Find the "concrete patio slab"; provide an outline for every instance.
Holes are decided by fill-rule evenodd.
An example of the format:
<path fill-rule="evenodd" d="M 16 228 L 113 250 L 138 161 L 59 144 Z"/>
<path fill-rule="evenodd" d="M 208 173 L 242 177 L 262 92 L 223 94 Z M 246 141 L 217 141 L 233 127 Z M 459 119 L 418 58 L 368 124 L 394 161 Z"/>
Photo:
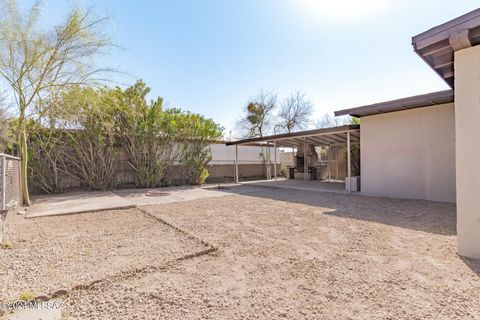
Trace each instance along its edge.
<path fill-rule="evenodd" d="M 37 197 L 33 198 L 33 205 L 27 209 L 26 218 L 33 218 L 50 216 L 65 215 L 104 210 L 123 209 L 132 208 L 136 206 L 136 204 L 111 192 L 80 192 L 76 193 L 69 193 L 61 195 L 52 195 Z"/>
<path fill-rule="evenodd" d="M 224 188 L 218 188 L 218 185 L 206 185 L 201 187 L 185 186 L 144 189 L 130 189 L 118 190 L 111 192 L 74 192 L 58 195 L 36 196 L 33 200 L 34 204 L 27 209 L 26 218 L 33 218 L 73 214 L 97 211 L 132 208 L 138 206 L 144 206 L 196 200 L 201 199 L 228 196 L 236 193 L 249 192 L 244 188 L 253 187 L 268 187 L 292 189 L 308 191 L 315 191 L 341 193 L 345 193 L 343 183 L 333 182 L 311 181 L 307 183 L 301 181 L 279 178 L 276 184 L 274 180 L 266 180 L 243 182 L 239 184 L 233 183 L 220 185 Z"/>
<path fill-rule="evenodd" d="M 26 218 L 34 218 L 82 213 L 97 211 L 134 208 L 133 207 L 139 206 L 171 203 L 181 201 L 187 201 L 215 197 L 231 195 L 220 190 L 216 190 L 215 186 L 197 187 L 181 186 L 183 187 L 174 187 L 143 189 L 131 189 L 119 190 L 112 192 L 70 192 L 65 194 L 55 195 L 37 196 L 33 198 L 33 205 L 27 209 Z"/>

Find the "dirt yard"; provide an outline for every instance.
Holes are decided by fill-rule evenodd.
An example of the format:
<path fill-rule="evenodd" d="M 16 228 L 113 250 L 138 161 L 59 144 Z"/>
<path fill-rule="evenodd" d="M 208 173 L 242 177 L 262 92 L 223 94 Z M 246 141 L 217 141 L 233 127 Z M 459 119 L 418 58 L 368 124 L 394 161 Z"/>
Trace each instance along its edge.
<path fill-rule="evenodd" d="M 136 209 L 112 211 L 33 219 L 23 219 L 23 216 L 13 215 L 8 216 L 6 238 L 12 244 L 13 248 L 0 251 L 0 301 L 17 300 L 21 293 L 30 292 L 36 295 L 47 295 L 58 290 L 66 290 L 78 285 L 84 285 L 116 275 L 121 271 L 135 271 L 153 265 L 159 265 L 202 250 L 204 246 Z"/>
<path fill-rule="evenodd" d="M 456 254 L 455 209 L 454 205 L 421 201 L 408 201 L 290 190 L 245 186 L 224 190 L 228 196 L 142 207 L 145 211 L 185 230 L 218 248 L 216 252 L 194 256 L 206 246 L 135 209 L 119 212 L 106 212 L 33 220 L 14 219 L 7 225 L 14 248 L 0 251 L 0 281 L 2 298 L 16 296 L 22 289 L 47 290 L 63 283 L 74 284 L 83 275 L 104 280 L 85 289 L 72 291 L 66 299 L 65 319 L 364 319 L 480 319 L 480 262 L 462 259 Z M 121 273 L 124 268 L 134 268 L 135 272 Z"/>

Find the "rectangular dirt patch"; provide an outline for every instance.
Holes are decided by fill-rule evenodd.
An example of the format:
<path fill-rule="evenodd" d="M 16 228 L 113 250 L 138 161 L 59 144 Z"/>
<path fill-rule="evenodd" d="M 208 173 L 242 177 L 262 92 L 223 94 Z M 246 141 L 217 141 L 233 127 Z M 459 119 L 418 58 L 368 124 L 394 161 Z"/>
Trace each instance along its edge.
<path fill-rule="evenodd" d="M 128 209 L 79 214 L 67 216 L 48 217 L 37 219 L 25 219 L 21 216 L 12 215 L 7 218 L 7 231 L 5 237 L 12 244 L 13 248 L 0 250 L 0 302 L 18 298 L 20 293 L 30 291 L 36 295 L 49 293 L 60 288 L 69 288 L 78 284 L 85 284 L 129 269 L 162 264 L 205 249 L 204 245 L 136 209 Z"/>

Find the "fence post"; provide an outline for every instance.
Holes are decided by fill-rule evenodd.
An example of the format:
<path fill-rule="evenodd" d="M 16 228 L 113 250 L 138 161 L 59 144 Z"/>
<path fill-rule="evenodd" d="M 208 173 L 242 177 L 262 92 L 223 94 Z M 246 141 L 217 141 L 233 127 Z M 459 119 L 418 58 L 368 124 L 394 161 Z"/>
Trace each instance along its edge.
<path fill-rule="evenodd" d="M 1 169 L 0 173 L 1 185 L 0 183 L 1 191 L 1 198 L 0 219 L 0 242 L 3 242 L 3 238 L 5 227 L 6 213 L 7 215 L 6 204 L 5 205 L 6 197 L 6 178 L 5 180 L 6 174 L 6 160 L 5 156 L 0 156 L 0 167 L 1 165 L 0 171 Z"/>
<path fill-rule="evenodd" d="M 0 174 L 1 184 L 1 202 L 2 202 L 1 206 L 1 210 L 6 210 L 6 164 L 6 158 L 5 156 L 1 156 L 1 170 Z"/>

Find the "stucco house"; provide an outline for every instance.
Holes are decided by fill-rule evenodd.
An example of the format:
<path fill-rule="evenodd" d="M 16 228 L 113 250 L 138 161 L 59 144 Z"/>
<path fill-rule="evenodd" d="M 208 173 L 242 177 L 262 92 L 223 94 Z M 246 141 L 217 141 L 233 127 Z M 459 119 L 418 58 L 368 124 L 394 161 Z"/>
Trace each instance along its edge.
<path fill-rule="evenodd" d="M 349 115 L 361 118 L 361 188 L 363 194 L 442 201 L 457 202 L 457 229 L 459 254 L 480 259 L 480 57 L 480 8 L 413 37 L 412 42 L 415 51 L 452 89 L 448 90 L 345 110 L 337 111 L 336 116 Z"/>
<path fill-rule="evenodd" d="M 365 195 L 427 200 L 457 203 L 457 229 L 459 254 L 469 257 L 480 258 L 480 65 L 480 8 L 413 37 L 412 42 L 414 50 L 447 84 L 451 89 L 348 109 L 335 112 L 336 116 L 350 115 L 361 119 L 360 124 L 299 132 L 228 142 L 237 149 L 241 144 L 262 143 L 275 147 L 275 156 L 277 147 L 297 149 L 292 179 L 302 179 L 307 182 L 320 179 L 318 174 L 321 164 L 316 150 L 321 147 L 331 148 L 342 146 L 348 158 L 345 165 L 345 185 L 347 192 L 358 191 L 352 187 L 352 163 L 352 147 L 360 148 L 360 193 Z"/>

